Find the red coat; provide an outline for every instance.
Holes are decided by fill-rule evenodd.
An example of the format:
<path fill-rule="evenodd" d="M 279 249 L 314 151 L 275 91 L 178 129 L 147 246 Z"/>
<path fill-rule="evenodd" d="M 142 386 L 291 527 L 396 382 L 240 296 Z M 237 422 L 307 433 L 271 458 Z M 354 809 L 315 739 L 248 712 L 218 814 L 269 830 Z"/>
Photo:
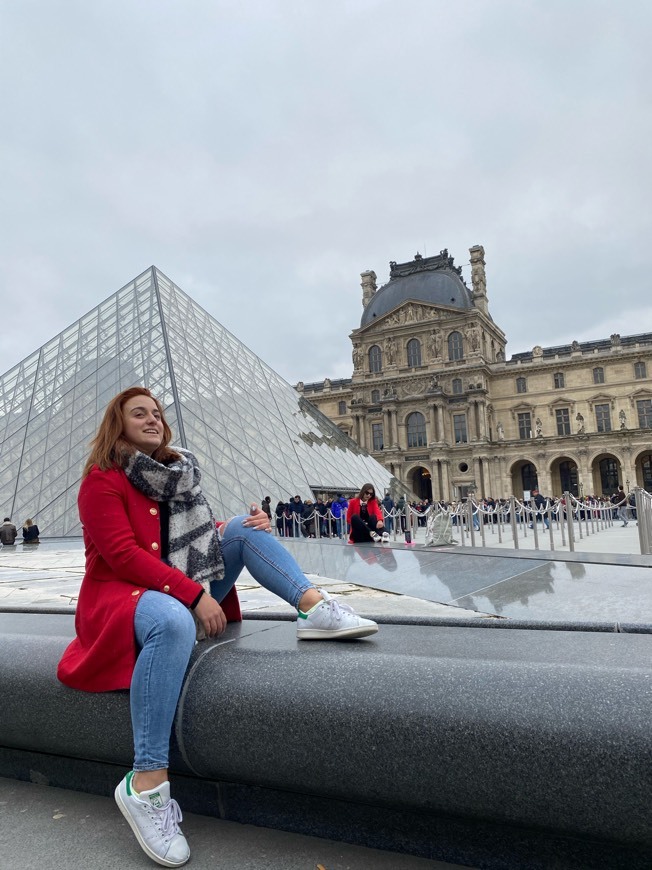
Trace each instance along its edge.
<path fill-rule="evenodd" d="M 95 466 L 82 483 L 78 498 L 79 511 L 84 530 L 86 569 L 80 591 L 75 620 L 77 636 L 66 649 L 58 666 L 57 676 L 65 685 L 89 691 L 106 691 L 129 688 L 137 654 L 134 630 L 134 614 L 140 595 L 148 589 L 171 595 L 189 607 L 197 596 L 200 587 L 182 572 L 161 562 L 161 552 L 159 505 L 132 486 L 121 468 L 101 471 Z M 241 613 L 236 591 L 234 586 L 221 604 L 228 621 L 241 621 Z"/>
<path fill-rule="evenodd" d="M 384 523 L 384 520 L 380 506 L 376 498 L 372 498 L 367 503 L 367 509 L 370 517 L 375 518 L 377 522 L 379 521 Z M 351 517 L 355 515 L 360 515 L 360 510 L 361 500 L 358 498 L 352 498 L 349 502 L 347 513 L 347 523 L 350 525 Z M 349 541 L 353 542 L 351 535 Z"/>

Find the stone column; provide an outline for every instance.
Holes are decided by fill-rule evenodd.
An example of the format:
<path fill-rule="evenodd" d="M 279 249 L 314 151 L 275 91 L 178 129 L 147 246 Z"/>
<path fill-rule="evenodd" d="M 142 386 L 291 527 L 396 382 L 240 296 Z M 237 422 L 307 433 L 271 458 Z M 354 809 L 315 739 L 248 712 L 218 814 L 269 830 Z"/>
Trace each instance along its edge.
<path fill-rule="evenodd" d="M 429 418 L 430 434 L 429 443 L 432 444 L 436 443 L 439 440 L 437 436 L 436 405 L 429 405 Z"/>
<path fill-rule="evenodd" d="M 438 441 L 441 443 L 445 440 L 444 417 L 444 410 L 442 405 L 438 403 L 436 406 L 437 426 Z"/>
<path fill-rule="evenodd" d="M 490 491 L 488 494 L 494 498 L 498 498 L 499 488 L 498 484 L 499 460 L 497 456 L 494 456 L 487 460 L 488 484 Z M 502 492 L 502 487 L 500 489 Z"/>
<path fill-rule="evenodd" d="M 394 409 L 390 408 L 386 408 L 387 418 L 387 422 L 388 426 L 386 436 L 386 445 L 391 448 L 395 446 L 396 442 L 394 428 Z"/>
<path fill-rule="evenodd" d="M 588 451 L 585 447 L 578 450 L 578 456 L 579 460 L 577 468 L 578 468 L 578 486 L 581 482 L 582 486 L 580 490 L 580 494 L 588 495 L 593 493 L 593 480 L 591 470 L 588 463 Z"/>
<path fill-rule="evenodd" d="M 501 497 L 508 497 L 512 495 L 512 484 L 511 477 L 508 475 L 506 457 L 502 455 L 499 459 L 499 466 L 498 475 L 499 485 L 502 490 Z"/>
<path fill-rule="evenodd" d="M 546 463 L 547 455 L 545 452 L 539 452 L 536 456 L 536 465 L 539 488 L 542 494 L 549 497 L 552 490 L 552 486 L 551 473 L 546 469 L 547 461 Z"/>
<path fill-rule="evenodd" d="M 631 459 L 632 449 L 630 445 L 624 445 L 622 449 L 623 458 L 622 467 L 622 478 L 620 482 L 625 489 L 626 485 L 626 481 L 629 480 L 630 485 L 630 489 L 637 484 L 636 471 L 635 467 L 632 463 Z"/>
<path fill-rule="evenodd" d="M 476 441 L 478 437 L 476 419 L 476 403 L 474 402 L 468 404 L 466 411 L 467 423 L 467 435 L 469 442 Z"/>
<path fill-rule="evenodd" d="M 442 498 L 446 501 L 450 501 L 452 497 L 450 481 L 450 468 L 449 470 L 450 463 L 448 459 L 441 459 L 442 494 Z"/>
<path fill-rule="evenodd" d="M 391 409 L 383 409 L 383 439 L 384 449 L 388 449 L 392 445 L 391 434 Z"/>
<path fill-rule="evenodd" d="M 486 407 L 486 402 L 480 401 L 477 406 L 478 408 L 479 434 L 479 439 L 483 441 L 487 441 L 487 430 Z"/>
<path fill-rule="evenodd" d="M 476 498 L 486 494 L 482 490 L 483 483 L 481 461 L 479 457 L 473 456 L 472 460 L 473 468 L 473 475 L 476 486 Z"/>
<path fill-rule="evenodd" d="M 356 431 L 357 435 L 356 439 L 361 448 L 366 449 L 366 433 L 365 420 L 361 415 L 357 414 L 355 417 Z"/>

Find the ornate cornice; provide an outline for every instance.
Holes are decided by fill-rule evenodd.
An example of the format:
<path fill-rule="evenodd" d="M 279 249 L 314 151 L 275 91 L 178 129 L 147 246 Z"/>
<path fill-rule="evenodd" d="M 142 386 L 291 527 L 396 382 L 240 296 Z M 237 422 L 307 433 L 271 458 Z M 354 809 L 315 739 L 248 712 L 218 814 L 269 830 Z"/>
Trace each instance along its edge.
<path fill-rule="evenodd" d="M 424 258 L 418 251 L 413 260 L 408 262 L 399 264 L 395 261 L 390 261 L 390 280 L 397 278 L 404 277 L 418 272 L 433 271 L 444 269 L 452 271 L 460 277 L 463 282 L 461 267 L 454 266 L 454 258 L 450 256 L 447 249 L 443 249 L 438 255 Z"/>

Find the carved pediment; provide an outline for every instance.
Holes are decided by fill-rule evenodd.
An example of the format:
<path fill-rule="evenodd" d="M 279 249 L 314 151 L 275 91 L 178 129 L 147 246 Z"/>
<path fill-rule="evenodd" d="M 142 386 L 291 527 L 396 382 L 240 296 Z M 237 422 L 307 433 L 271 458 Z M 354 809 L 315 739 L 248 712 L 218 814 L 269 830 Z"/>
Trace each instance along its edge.
<path fill-rule="evenodd" d="M 615 410 L 615 398 L 612 396 L 603 393 L 601 394 L 597 394 L 589 398 L 588 402 L 590 410 L 593 411 L 595 405 L 602 404 L 609 404 L 611 410 Z"/>
<path fill-rule="evenodd" d="M 511 408 L 510 412 L 512 419 L 516 420 L 518 413 L 530 413 L 533 415 L 535 410 L 535 406 L 529 403 L 521 402 L 521 403 Z"/>
<path fill-rule="evenodd" d="M 576 401 L 567 397 L 561 396 L 552 401 L 549 405 L 549 412 L 550 416 L 553 416 L 556 409 L 565 408 L 574 409 Z"/>
<path fill-rule="evenodd" d="M 384 402 L 390 400 L 413 398 L 423 398 L 428 391 L 432 384 L 433 376 L 424 376 L 418 378 L 408 377 L 391 380 L 386 388 L 382 392 L 382 398 Z"/>
<path fill-rule="evenodd" d="M 633 392 L 630 397 L 630 402 L 632 409 L 635 405 L 636 400 L 648 399 L 652 398 L 652 390 L 646 387 L 641 387 Z"/>
<path fill-rule="evenodd" d="M 459 309 L 449 310 L 415 300 L 407 300 L 384 315 L 375 319 L 370 323 L 356 331 L 359 334 L 364 333 L 368 334 L 378 330 L 384 330 L 390 327 L 394 327 L 449 319 L 460 314 Z"/>

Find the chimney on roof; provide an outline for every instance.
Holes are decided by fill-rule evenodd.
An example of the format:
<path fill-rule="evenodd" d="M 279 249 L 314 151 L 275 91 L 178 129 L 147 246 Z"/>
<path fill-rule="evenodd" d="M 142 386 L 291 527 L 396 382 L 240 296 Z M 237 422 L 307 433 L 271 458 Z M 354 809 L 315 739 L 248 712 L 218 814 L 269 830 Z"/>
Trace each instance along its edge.
<path fill-rule="evenodd" d="M 486 280 L 484 252 L 483 246 L 479 245 L 475 245 L 469 249 L 470 255 L 472 286 L 474 306 L 480 310 L 486 315 L 488 315 L 488 301 L 486 291 Z"/>
<path fill-rule="evenodd" d="M 377 278 L 375 271 L 365 271 L 361 273 L 362 300 L 363 308 L 365 308 L 377 290 L 377 286 L 376 282 Z"/>

